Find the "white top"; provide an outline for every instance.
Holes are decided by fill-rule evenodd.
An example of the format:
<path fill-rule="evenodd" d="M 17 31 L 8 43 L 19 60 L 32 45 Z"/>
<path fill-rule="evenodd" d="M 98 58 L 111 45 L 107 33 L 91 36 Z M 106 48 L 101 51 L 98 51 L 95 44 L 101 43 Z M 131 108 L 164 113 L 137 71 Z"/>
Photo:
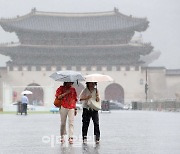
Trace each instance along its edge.
<path fill-rule="evenodd" d="M 22 104 L 28 104 L 29 101 L 27 96 L 23 95 L 21 99 Z"/>
<path fill-rule="evenodd" d="M 80 95 L 80 99 L 88 96 L 90 95 L 93 97 L 90 99 L 96 100 L 96 89 L 94 89 L 91 93 L 88 88 L 86 88 L 83 90 L 82 91 Z M 85 108 L 89 109 L 88 104 L 87 106 L 88 100 L 84 100 L 82 101 L 81 101 L 83 109 L 84 108 Z"/>

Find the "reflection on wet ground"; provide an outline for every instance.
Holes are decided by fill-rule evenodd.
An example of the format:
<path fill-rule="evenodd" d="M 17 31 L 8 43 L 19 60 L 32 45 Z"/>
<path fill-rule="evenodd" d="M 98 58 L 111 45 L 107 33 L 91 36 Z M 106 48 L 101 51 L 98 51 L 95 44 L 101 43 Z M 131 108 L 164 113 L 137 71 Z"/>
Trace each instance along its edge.
<path fill-rule="evenodd" d="M 79 147 L 73 145 L 69 145 L 67 146 L 61 145 L 60 148 L 61 153 L 66 154 L 74 154 L 78 153 L 87 154 L 99 154 L 100 144 L 96 145 L 88 144 L 83 144 Z"/>
<path fill-rule="evenodd" d="M 92 120 L 91 122 L 88 135 L 89 135 L 87 144 L 82 144 L 81 133 L 81 110 L 75 119 L 74 144 L 70 145 L 67 140 L 68 137 L 66 137 L 66 141 L 63 145 L 59 141 L 59 132 L 60 118 L 58 114 L 30 114 L 27 116 L 16 115 L 10 114 L 0 114 L 0 154 L 22 154 L 27 153 L 32 154 L 37 154 L 41 153 L 46 154 L 52 153 L 53 154 L 61 154 L 59 153 L 68 154 L 115 154 L 119 153 L 126 154 L 169 154 L 169 153 L 178 154 L 180 153 L 180 113 L 170 112 L 137 111 L 113 111 L 110 113 L 99 113 L 100 117 L 101 139 L 100 144 L 95 144 L 93 136 L 93 129 Z"/>

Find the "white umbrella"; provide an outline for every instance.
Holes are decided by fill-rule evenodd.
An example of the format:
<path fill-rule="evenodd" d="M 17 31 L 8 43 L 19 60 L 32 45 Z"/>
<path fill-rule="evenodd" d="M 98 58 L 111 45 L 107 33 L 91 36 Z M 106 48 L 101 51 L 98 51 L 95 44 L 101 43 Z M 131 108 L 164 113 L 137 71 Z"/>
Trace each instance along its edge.
<path fill-rule="evenodd" d="M 107 75 L 99 74 L 89 74 L 91 75 L 86 75 L 85 77 L 85 81 L 88 82 L 100 82 L 113 81 L 113 78 Z"/>
<path fill-rule="evenodd" d="M 59 71 L 54 73 L 50 75 L 50 78 L 54 79 L 56 81 L 70 82 L 74 82 L 83 81 L 85 80 L 81 73 L 79 72 L 68 70 L 64 71 Z"/>
<path fill-rule="evenodd" d="M 22 95 L 27 94 L 33 94 L 31 91 L 27 90 L 26 90 L 21 93 Z"/>

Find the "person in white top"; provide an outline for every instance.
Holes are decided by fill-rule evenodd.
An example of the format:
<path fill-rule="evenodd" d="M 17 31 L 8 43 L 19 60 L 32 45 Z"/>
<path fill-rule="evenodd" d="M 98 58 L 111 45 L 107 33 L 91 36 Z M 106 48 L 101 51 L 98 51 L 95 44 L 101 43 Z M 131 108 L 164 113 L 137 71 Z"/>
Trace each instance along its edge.
<path fill-rule="evenodd" d="M 82 90 L 81 94 L 80 95 L 80 100 L 83 104 L 82 122 L 82 136 L 84 144 L 86 141 L 87 143 L 87 134 L 90 121 L 91 117 L 92 118 L 94 125 L 94 131 L 95 139 L 96 143 L 99 143 L 100 137 L 99 120 L 99 116 L 98 111 L 95 110 L 90 108 L 88 105 L 88 101 L 89 99 L 93 99 L 97 101 L 98 102 L 100 101 L 99 94 L 97 88 L 96 89 L 97 83 L 95 82 L 86 82 L 86 88 Z"/>
<path fill-rule="evenodd" d="M 24 111 L 25 115 L 27 115 L 27 104 L 29 103 L 28 96 L 27 98 L 26 94 L 24 94 L 21 99 L 22 106 L 21 111 L 21 116 Z"/>

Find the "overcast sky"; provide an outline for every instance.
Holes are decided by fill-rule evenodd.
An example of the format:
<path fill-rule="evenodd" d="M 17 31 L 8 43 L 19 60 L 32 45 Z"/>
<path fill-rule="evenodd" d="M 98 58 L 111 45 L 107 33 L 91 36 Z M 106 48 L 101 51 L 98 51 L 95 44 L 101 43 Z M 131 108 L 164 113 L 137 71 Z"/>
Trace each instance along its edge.
<path fill-rule="evenodd" d="M 58 12 L 91 12 L 112 11 L 114 7 L 117 7 L 122 14 L 131 15 L 135 17 L 147 17 L 150 22 L 150 26 L 142 35 L 144 42 L 151 42 L 155 50 L 161 52 L 161 57 L 150 65 L 153 66 L 164 66 L 169 69 L 180 69 L 180 16 L 180 0 L 0 0 L 0 18 L 9 18 L 14 17 L 18 15 L 24 15 L 30 12 L 32 8 L 36 7 L 37 11 Z M 0 42 L 18 41 L 16 36 L 14 34 L 5 32 L 0 26 Z M 8 58 L 4 56 L 0 56 L 0 66 L 5 65 L 5 62 Z"/>

